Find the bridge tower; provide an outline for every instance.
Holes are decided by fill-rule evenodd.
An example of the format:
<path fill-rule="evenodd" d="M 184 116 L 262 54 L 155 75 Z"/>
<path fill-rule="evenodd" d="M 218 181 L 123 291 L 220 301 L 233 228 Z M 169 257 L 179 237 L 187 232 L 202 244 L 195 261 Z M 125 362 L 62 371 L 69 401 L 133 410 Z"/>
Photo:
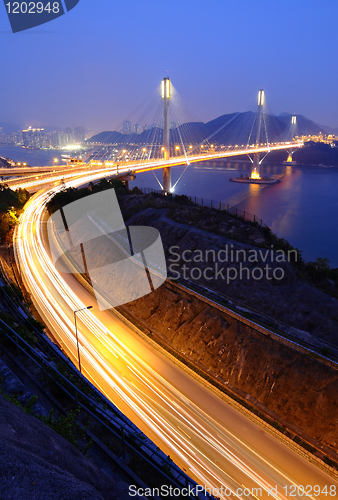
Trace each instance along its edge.
<path fill-rule="evenodd" d="M 292 141 L 294 140 L 298 133 L 297 119 L 296 115 L 293 115 L 291 119 L 290 137 L 288 137 L 288 141 L 289 139 Z M 288 157 L 285 163 L 284 161 L 283 163 L 288 164 L 294 164 L 293 159 L 292 154 L 293 156 L 294 151 L 288 151 Z"/>
<path fill-rule="evenodd" d="M 164 141 L 164 159 L 167 160 L 170 158 L 170 124 L 169 107 L 171 96 L 171 86 L 169 77 L 165 77 L 162 81 L 162 85 L 161 87 L 163 104 L 164 116 L 164 125 L 163 129 Z M 164 167 L 163 170 L 163 192 L 166 194 L 170 192 L 172 187 L 171 174 L 171 167 Z"/>
<path fill-rule="evenodd" d="M 295 115 L 293 115 L 291 119 L 291 141 L 293 141 L 298 133 L 297 116 Z"/>
<path fill-rule="evenodd" d="M 257 149 L 260 146 L 262 125 L 264 120 L 264 108 L 263 110 L 265 99 L 265 94 L 263 89 L 261 89 L 258 94 L 258 101 L 257 122 L 256 145 Z M 252 168 L 251 178 L 260 178 L 260 153 L 254 153 L 254 159 L 253 163 Z"/>

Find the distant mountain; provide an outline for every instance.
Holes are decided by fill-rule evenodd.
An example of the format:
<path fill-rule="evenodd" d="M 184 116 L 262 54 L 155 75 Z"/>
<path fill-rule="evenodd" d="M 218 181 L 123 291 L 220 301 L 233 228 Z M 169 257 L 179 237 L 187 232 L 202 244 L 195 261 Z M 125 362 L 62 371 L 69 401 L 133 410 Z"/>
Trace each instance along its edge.
<path fill-rule="evenodd" d="M 317 124 L 311 120 L 307 118 L 302 115 L 292 115 L 287 113 L 283 113 L 283 114 L 278 116 L 278 119 L 284 122 L 286 126 L 291 122 L 291 117 L 296 116 L 297 120 L 297 124 L 300 135 L 317 135 L 320 133 L 324 134 L 326 133 L 325 129 Z"/>
<path fill-rule="evenodd" d="M 183 124 L 176 128 L 170 129 L 170 141 L 172 145 L 181 143 L 181 137 L 185 144 L 197 144 L 206 141 L 217 144 L 247 144 L 250 136 L 250 143 L 256 143 L 256 130 L 257 126 L 256 113 L 250 112 L 238 113 L 229 114 L 223 115 L 206 123 L 200 122 L 192 122 Z M 148 144 L 163 145 L 163 130 L 159 127 L 154 127 L 139 133 L 124 134 L 114 131 L 104 131 L 92 137 L 86 141 L 92 143 L 124 145 L 127 144 L 144 145 Z M 267 115 L 267 130 L 269 142 L 274 142 L 279 140 L 290 140 L 291 138 L 291 114 L 285 113 L 278 116 L 272 115 Z M 318 125 L 311 120 L 301 115 L 297 115 L 298 135 L 316 135 L 320 133 L 327 133 L 324 127 Z M 264 127 L 261 133 L 261 141 L 265 140 L 265 132 Z"/>
<path fill-rule="evenodd" d="M 320 125 L 321 128 L 328 134 L 330 134 L 338 136 L 338 126 L 337 128 L 333 128 L 325 125 Z"/>
<path fill-rule="evenodd" d="M 0 168 L 9 168 L 13 166 L 7 161 L 8 160 L 2 157 L 0 157 Z"/>

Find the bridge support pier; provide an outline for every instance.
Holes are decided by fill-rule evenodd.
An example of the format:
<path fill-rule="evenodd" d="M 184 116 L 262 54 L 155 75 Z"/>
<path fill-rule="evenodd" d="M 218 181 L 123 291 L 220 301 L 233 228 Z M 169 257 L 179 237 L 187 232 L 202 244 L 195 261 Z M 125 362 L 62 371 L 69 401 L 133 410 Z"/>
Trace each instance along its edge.
<path fill-rule="evenodd" d="M 171 167 L 167 167 L 163 168 L 163 193 L 166 194 L 170 193 L 172 188 L 171 173 Z"/>
<path fill-rule="evenodd" d="M 259 178 L 260 176 L 260 155 L 259 153 L 255 153 L 254 156 L 254 160 L 252 164 L 252 167 L 251 178 Z"/>
<path fill-rule="evenodd" d="M 131 174 L 128 174 L 121 176 L 118 177 L 118 180 L 121 180 L 126 186 L 129 191 L 129 182 L 135 180 L 137 175 L 129 173 Z"/>
<path fill-rule="evenodd" d="M 164 140 L 164 159 L 167 160 L 170 158 L 170 126 L 169 105 L 171 97 L 170 82 L 169 77 L 165 77 L 162 81 L 162 95 L 164 114 L 163 138 Z M 163 193 L 167 194 L 171 192 L 172 185 L 171 178 L 171 167 L 164 167 L 163 170 Z"/>

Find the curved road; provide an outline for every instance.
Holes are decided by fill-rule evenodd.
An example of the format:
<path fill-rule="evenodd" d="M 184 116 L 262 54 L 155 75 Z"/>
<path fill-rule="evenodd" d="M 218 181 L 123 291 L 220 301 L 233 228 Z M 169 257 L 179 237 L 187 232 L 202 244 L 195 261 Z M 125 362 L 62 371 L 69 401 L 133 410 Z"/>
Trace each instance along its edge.
<path fill-rule="evenodd" d="M 154 442 L 198 483 L 216 489 L 213 493 L 221 498 L 280 499 L 303 498 L 302 489 L 297 490 L 298 485 L 309 486 L 307 498 L 335 498 L 338 485 L 337 481 L 280 441 L 264 428 L 238 411 L 219 393 L 205 382 L 148 340 L 137 334 L 110 311 L 99 311 L 91 294 L 71 275 L 57 272 L 51 260 L 46 239 L 46 222 L 43 217 L 45 205 L 52 194 L 45 189 L 32 196 L 21 217 L 15 240 L 16 254 L 25 284 L 38 311 L 50 330 L 77 366 L 77 356 L 73 318 L 73 311 L 91 305 L 93 309 L 78 313 L 78 324 L 82 370 L 85 376 L 97 387 Z M 92 180 L 93 176 L 69 181 L 67 185 L 76 186 Z M 219 493 L 221 486 L 229 488 L 233 492 L 225 491 Z M 277 487 L 277 497 L 271 489 Z M 243 494 L 243 487 L 250 489 Z"/>

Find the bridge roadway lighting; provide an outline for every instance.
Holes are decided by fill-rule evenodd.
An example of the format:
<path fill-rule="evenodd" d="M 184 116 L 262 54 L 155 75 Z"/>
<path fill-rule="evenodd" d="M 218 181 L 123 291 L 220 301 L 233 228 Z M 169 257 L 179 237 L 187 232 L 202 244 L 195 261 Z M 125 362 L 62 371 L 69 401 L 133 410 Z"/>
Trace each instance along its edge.
<path fill-rule="evenodd" d="M 88 310 L 92 308 L 94 306 L 88 306 L 74 311 L 74 318 L 75 330 L 77 345 L 78 360 L 79 368 L 80 373 L 82 373 L 81 367 L 80 354 L 78 337 L 77 322 L 77 318 L 76 314 L 81 311 Z"/>

